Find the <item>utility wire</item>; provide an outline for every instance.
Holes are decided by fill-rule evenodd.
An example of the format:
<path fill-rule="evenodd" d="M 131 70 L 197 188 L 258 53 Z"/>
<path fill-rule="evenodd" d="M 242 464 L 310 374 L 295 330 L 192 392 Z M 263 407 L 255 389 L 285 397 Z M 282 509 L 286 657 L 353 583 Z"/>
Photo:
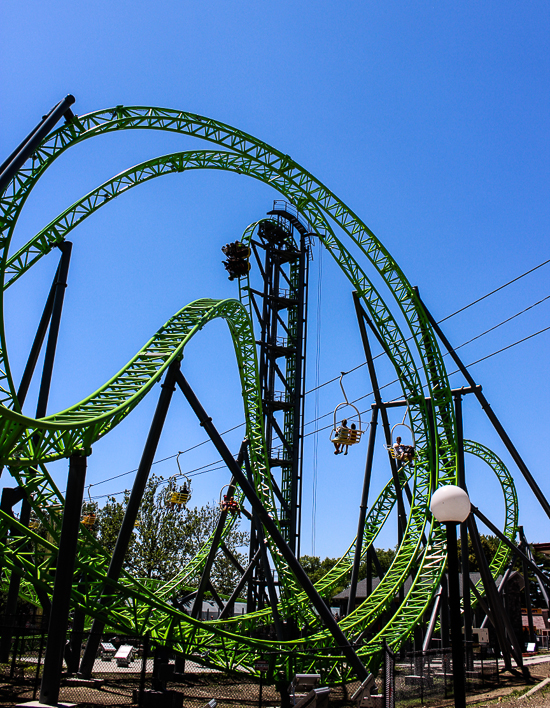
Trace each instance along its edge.
<path fill-rule="evenodd" d="M 517 345 L 535 337 L 549 330 L 550 330 L 550 326 L 542 329 L 537 332 L 530 335 L 496 351 L 471 363 L 467 366 L 472 366 L 483 361 L 492 357 Z M 451 374 L 457 373 L 458 370 Z"/>
<path fill-rule="evenodd" d="M 549 259 L 513 279 L 501 286 L 490 292 L 442 319 L 437 323 L 439 324 L 456 315 L 496 293 L 513 283 L 516 282 L 541 267 L 549 263 L 550 263 L 550 259 Z"/>
<path fill-rule="evenodd" d="M 550 325 L 509 345 L 493 352 L 467 365 L 466 368 L 470 368 L 475 365 L 516 346 L 545 332 L 550 330 Z M 304 437 L 310 436 L 328 429 L 332 427 L 332 424 L 305 434 Z M 381 390 L 390 386 L 398 382 L 400 379 L 396 379 L 380 387 Z M 353 404 L 373 394 L 373 391 L 352 401 Z M 460 368 L 448 373 L 448 377 L 452 376 L 460 372 Z M 333 413 L 328 413 L 321 417 L 326 417 Z M 368 412 L 367 410 L 361 412 L 362 415 Z M 423 389 L 427 387 L 426 385 L 422 385 Z M 455 350 L 460 347 L 456 347 Z"/>
<path fill-rule="evenodd" d="M 463 307 L 438 321 L 438 325 L 451 318 L 494 294 L 547 264 L 550 263 L 550 259 L 548 259 L 543 262 L 506 283 Z M 314 391 L 338 380 L 341 377 L 337 376 L 306 392 L 306 396 Z M 343 373 L 346 375 L 355 371 L 365 365 L 367 364 L 364 362 Z M 414 338 L 410 336 L 406 341 L 410 341 Z M 378 354 L 374 359 L 378 358 L 382 354 Z M 546 298 L 539 302 L 543 302 Z"/>
<path fill-rule="evenodd" d="M 204 469 L 213 465 L 219 462 L 224 462 L 221 458 L 219 460 L 215 461 L 184 474 L 177 474 L 168 479 L 160 481 L 158 486 L 163 486 L 174 480 L 184 477 L 195 477 L 210 472 L 226 468 L 225 464 L 209 469 Z M 118 496 L 129 490 L 120 490 L 122 491 L 102 495 L 92 496 L 89 499 L 94 500 Z M 96 486 L 95 484 L 91 486 Z"/>
<path fill-rule="evenodd" d="M 550 258 L 483 296 L 438 321 L 439 324 L 451 318 L 503 289 L 549 263 Z M 550 295 L 531 305 L 455 348 L 455 351 L 478 339 L 531 309 L 550 299 Z M 470 366 L 474 365 L 544 332 L 550 328 L 545 328 L 536 333 L 503 348 L 474 362 Z M 210 442 L 210 438 L 205 440 L 182 451 L 153 462 L 152 464 L 158 464 L 174 458 L 179 454 L 184 454 Z M 98 486 L 105 483 L 137 472 L 137 468 L 97 482 L 92 486 Z M 332 379 L 318 385 L 306 392 L 305 396 L 341 378 L 337 376 Z M 366 361 L 344 372 L 344 376 L 351 373 L 366 365 Z M 244 426 L 244 422 L 220 433 L 224 435 Z M 304 424 L 309 425 L 332 414 L 327 413 Z M 379 388 L 383 389 L 399 381 L 399 379 L 395 380 Z M 374 393 L 371 392 L 354 400 L 354 403 Z M 326 427 L 312 433 L 308 433 L 304 437 L 326 429 Z M 383 356 L 384 352 L 377 354 L 373 359 Z M 411 336 L 405 341 L 410 341 Z M 453 372 L 450 376 L 457 372 Z"/>
<path fill-rule="evenodd" d="M 176 458 L 179 454 L 183 454 L 193 450 L 211 441 L 208 439 L 177 453 L 153 462 L 152 465 L 159 464 L 168 460 Z M 105 483 L 128 475 L 137 472 L 137 468 L 132 470 L 131 470 L 93 484 L 93 486 L 98 486 Z M 221 435 L 227 434 L 245 425 L 245 423 L 241 423 L 221 433 Z"/>
<path fill-rule="evenodd" d="M 516 346 L 545 332 L 550 330 L 550 325 L 509 345 L 493 352 L 467 365 L 466 368 L 470 368 L 475 365 L 492 357 Z M 172 479 L 177 479 L 181 477 L 195 477 L 210 472 L 225 468 L 225 464 L 211 469 L 204 469 L 223 461 L 220 459 L 203 466 L 190 471 L 188 473 L 172 477 Z M 331 425 L 328 425 L 305 434 L 304 437 L 308 437 L 319 433 L 332 427 Z M 119 492 L 96 496 L 90 497 L 92 499 L 99 499 L 122 494 L 125 490 Z M 398 382 L 400 379 L 396 379 L 380 387 L 381 390 L 390 386 Z M 351 402 L 355 403 L 373 394 L 372 392 L 360 397 Z M 454 375 L 460 372 L 460 369 L 456 369 L 448 374 L 449 377 Z M 177 455 L 174 455 L 158 461 L 159 462 L 175 457 Z M 316 419 L 319 420 L 332 413 L 328 413 Z M 171 480 L 163 480 L 161 484 L 166 484 Z M 365 410 L 360 413 L 363 415 L 369 411 Z M 469 342 L 467 342 L 459 346 L 463 346 Z M 422 388 L 426 388 L 425 384 Z M 234 426 L 237 428 L 242 426 Z M 100 484 L 102 482 L 92 485 Z M 117 478 L 121 476 L 120 474 Z M 230 429 L 234 430 L 235 428 Z"/>
<path fill-rule="evenodd" d="M 467 341 L 455 347 L 455 351 L 480 338 L 493 331 L 531 309 L 539 305 L 550 298 L 550 295 L 549 295 L 499 323 L 479 334 Z M 304 426 L 310 425 L 318 420 L 327 417 L 333 413 L 329 412 L 304 424 Z M 375 393 L 372 391 L 352 401 L 353 404 Z M 399 379 L 394 379 L 394 380 L 380 387 L 381 390 L 399 381 Z M 381 352 L 372 359 L 376 359 L 384 355 L 385 352 Z M 447 351 L 443 356 L 449 356 Z M 333 380 L 338 380 L 338 377 Z M 509 346 L 516 346 L 514 344 Z"/>

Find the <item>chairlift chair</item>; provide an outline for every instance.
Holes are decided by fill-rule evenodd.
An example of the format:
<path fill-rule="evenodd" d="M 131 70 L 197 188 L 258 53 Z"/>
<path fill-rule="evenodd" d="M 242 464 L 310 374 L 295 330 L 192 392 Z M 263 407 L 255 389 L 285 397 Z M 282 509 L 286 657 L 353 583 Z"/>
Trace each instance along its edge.
<path fill-rule="evenodd" d="M 185 506 L 190 499 L 192 494 L 190 478 L 182 472 L 178 457 L 183 453 L 178 451 L 177 459 L 177 463 L 180 475 L 184 477 L 185 481 L 179 490 L 173 489 L 171 492 L 169 503 L 172 507 L 180 507 Z"/>
<path fill-rule="evenodd" d="M 330 434 L 330 442 L 348 446 L 360 443 L 364 431 L 362 430 L 361 415 L 359 409 L 348 400 L 342 381 L 345 372 L 341 372 L 339 383 L 345 400 L 337 405 L 334 411 L 333 420 L 333 428 Z M 356 417 L 358 421 L 358 426 L 354 429 L 349 428 L 345 429 L 339 428 L 337 423 L 338 419 L 342 417 L 342 409 L 347 407 L 353 409 L 353 413 L 342 418 L 343 419 L 352 418 Z M 337 414 L 340 410 L 340 415 Z"/>
<path fill-rule="evenodd" d="M 229 489 L 230 485 L 226 484 L 221 488 L 220 493 L 220 499 L 219 503 L 222 511 L 227 511 L 233 515 L 237 514 L 240 516 L 241 509 L 239 503 L 232 497 L 228 499 L 228 494 L 223 494 L 225 489 Z"/>
<path fill-rule="evenodd" d="M 94 506 L 91 499 L 90 492 L 92 484 L 90 484 L 88 488 L 88 496 L 89 498 L 88 507 L 90 510 L 87 514 L 83 514 L 82 521 L 81 519 L 82 524 L 91 529 L 95 524 L 97 520 L 97 516 L 93 510 Z"/>
<path fill-rule="evenodd" d="M 402 422 L 394 425 L 391 430 L 391 445 L 385 446 L 392 458 L 405 463 L 411 462 L 415 456 L 415 443 L 413 429 L 405 423 L 405 421 L 409 412 L 409 406 L 407 406 Z M 395 431 L 400 428 L 405 428 L 408 432 L 408 437 L 410 436 L 411 443 L 400 445 L 404 449 L 404 453 L 398 454 L 393 441 L 402 436 L 397 435 Z"/>

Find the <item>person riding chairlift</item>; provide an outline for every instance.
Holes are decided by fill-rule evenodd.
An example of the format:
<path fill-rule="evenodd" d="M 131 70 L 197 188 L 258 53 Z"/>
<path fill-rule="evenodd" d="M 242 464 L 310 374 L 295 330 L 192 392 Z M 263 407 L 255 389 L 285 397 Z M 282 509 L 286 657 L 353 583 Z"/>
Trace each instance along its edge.
<path fill-rule="evenodd" d="M 241 511 L 240 507 L 238 503 L 235 499 L 231 498 L 227 495 L 223 495 L 223 500 L 221 504 L 222 511 L 227 511 L 233 514 L 238 514 L 238 517 L 241 518 Z"/>
<path fill-rule="evenodd" d="M 340 454 L 344 452 L 344 448 L 345 444 L 348 439 L 349 429 L 347 425 L 347 419 L 343 419 L 341 424 L 336 430 L 336 435 L 333 441 L 335 448 L 334 454 Z M 347 445 L 345 453 L 347 455 Z"/>
<path fill-rule="evenodd" d="M 393 445 L 395 459 L 406 462 L 410 461 L 414 458 L 415 450 L 414 446 L 407 445 L 403 445 L 401 441 L 401 437 L 397 437 L 396 441 Z"/>
<path fill-rule="evenodd" d="M 349 444 L 353 444 L 353 443 L 357 442 L 357 433 L 356 426 L 353 422 L 347 435 L 347 442 L 342 443 L 342 449 L 345 447 L 344 455 L 347 455 L 349 450 Z"/>

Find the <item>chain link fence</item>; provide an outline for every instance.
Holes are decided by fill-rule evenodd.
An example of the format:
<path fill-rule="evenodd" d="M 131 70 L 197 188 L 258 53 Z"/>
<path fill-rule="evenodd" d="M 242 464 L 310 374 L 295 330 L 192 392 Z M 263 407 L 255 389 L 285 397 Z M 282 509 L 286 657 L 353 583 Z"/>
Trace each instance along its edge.
<path fill-rule="evenodd" d="M 68 644 L 61 682 L 60 701 L 78 704 L 84 708 L 88 706 L 125 706 L 189 708 L 233 708 L 240 706 L 283 708 L 293 705 L 293 697 L 289 696 L 286 683 L 277 686 L 246 674 L 230 674 L 176 658 L 169 648 L 156 648 L 147 637 L 127 637 L 104 634 L 102 638 L 91 681 L 85 681 L 77 676 L 77 667 L 87 636 L 78 637 L 72 655 Z M 354 696 L 360 687 L 359 681 L 332 688 L 327 699 L 318 704 L 334 707 L 363 706 L 382 708 L 434 705 L 453 697 L 452 664 L 450 649 L 437 649 L 420 652 L 402 650 L 398 655 L 385 647 L 379 676 L 362 698 Z M 8 622 L 0 631 L 12 633 L 11 645 L 0 663 L 0 705 L 10 705 L 38 699 L 48 632 L 38 617 L 30 620 Z M 467 654 L 467 694 L 481 693 L 499 685 L 503 679 L 497 657 L 490 648 L 483 646 Z"/>
<path fill-rule="evenodd" d="M 392 664 L 393 702 L 386 703 L 387 708 L 406 703 L 412 705 L 424 705 L 435 704 L 447 699 L 453 698 L 453 673 L 451 648 L 413 652 L 402 652 L 387 663 Z M 501 670 L 497 656 L 491 648 L 483 646 L 466 657 L 465 673 L 466 677 L 466 693 L 470 695 L 484 692 L 499 685 L 501 681 Z"/>

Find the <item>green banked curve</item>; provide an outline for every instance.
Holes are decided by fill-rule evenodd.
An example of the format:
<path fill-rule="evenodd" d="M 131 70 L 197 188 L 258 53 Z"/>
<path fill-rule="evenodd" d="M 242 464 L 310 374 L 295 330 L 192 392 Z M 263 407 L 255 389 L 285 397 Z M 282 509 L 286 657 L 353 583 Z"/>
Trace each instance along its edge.
<path fill-rule="evenodd" d="M 362 300 L 387 347 L 409 405 L 409 419 L 418 451 L 414 466 L 401 471 L 401 482 L 413 480 L 413 495 L 407 527 L 394 562 L 372 595 L 340 624 L 364 661 L 376 666 L 382 639 L 396 647 L 408 637 L 433 597 L 445 565 L 445 546 L 441 528 L 432 522 L 428 509 L 431 489 L 456 481 L 456 432 L 449 383 L 437 341 L 416 294 L 394 260 L 363 222 L 324 186 L 289 157 L 241 131 L 208 118 L 169 109 L 121 106 L 77 118 L 48 136 L 0 197 L 0 216 L 3 292 L 88 216 L 125 191 L 155 177 L 197 169 L 219 169 L 247 175 L 267 183 L 285 197 L 338 264 Z M 51 571 L 59 533 L 61 496 L 49 476 L 44 463 L 79 452 L 85 453 L 134 409 L 174 359 L 182 359 L 185 344 L 211 320 L 221 316 L 229 325 L 240 375 L 256 491 L 275 520 L 276 515 L 263 434 L 256 357 L 247 282 L 240 279 L 241 301 L 198 299 L 173 316 L 121 371 L 91 396 L 66 410 L 37 421 L 20 413 L 10 370 L 3 321 L 0 330 L 0 460 L 29 494 L 34 512 L 52 540 L 48 541 L 0 511 L 0 530 L 5 578 L 13 571 L 22 575 L 24 596 L 35 603 L 37 587 L 51 593 Z M 76 567 L 87 577 L 86 592 L 73 588 L 73 603 L 120 631 L 149 631 L 154 639 L 180 642 L 188 654 L 207 665 L 252 672 L 256 655 L 271 653 L 271 674 L 299 665 L 301 669 L 321 671 L 328 682 L 344 681 L 350 673 L 323 627 L 270 538 L 270 549 L 281 584 L 280 611 L 283 617 L 294 617 L 308 637 L 290 642 L 254 639 L 272 623 L 269 609 L 221 622 L 199 622 L 178 611 L 170 602 L 202 568 L 209 545 L 173 580 L 163 585 L 141 582 L 124 573 L 116 587 L 118 601 L 107 610 L 99 603 L 108 558 L 83 526 Z M 83 140 L 121 129 L 159 129 L 193 136 L 217 144 L 222 150 L 178 152 L 148 161 L 117 175 L 63 212 L 14 255 L 8 258 L 9 244 L 21 210 L 38 179 L 65 150 Z M 363 550 L 373 543 L 396 500 L 393 484 L 388 483 L 369 511 L 363 541 Z M 513 512 L 514 485 L 486 448 L 470 444 L 495 469 L 505 493 L 507 536 L 516 536 L 517 504 Z M 384 283 L 407 329 L 406 335 L 362 267 L 340 238 L 345 238 Z M 380 617 L 410 574 L 414 582 L 397 612 L 377 636 L 367 641 L 367 629 Z M 323 595 L 350 573 L 355 541 L 339 562 L 316 586 Z M 435 401 L 430 414 L 425 404 L 426 393 Z M 505 564 L 506 550 L 501 551 L 497 566 Z M 254 225 L 245 232 L 245 239 L 252 234 Z"/>

